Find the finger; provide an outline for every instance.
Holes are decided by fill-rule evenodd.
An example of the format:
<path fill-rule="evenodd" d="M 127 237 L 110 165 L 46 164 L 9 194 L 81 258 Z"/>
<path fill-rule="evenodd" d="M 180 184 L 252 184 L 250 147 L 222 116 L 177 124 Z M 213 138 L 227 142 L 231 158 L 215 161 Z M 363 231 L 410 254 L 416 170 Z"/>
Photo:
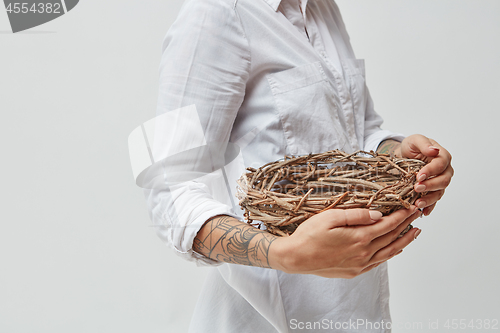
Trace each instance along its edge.
<path fill-rule="evenodd" d="M 314 216 L 321 216 L 328 224 L 330 228 L 340 227 L 347 226 L 364 225 L 368 225 L 372 224 L 376 222 L 382 218 L 382 213 L 378 211 L 366 209 L 329 209 L 324 212 L 320 213 Z"/>
<path fill-rule="evenodd" d="M 368 231 L 369 235 L 372 238 L 369 240 L 372 240 L 388 233 L 394 230 L 410 216 L 419 209 L 415 206 L 411 206 L 410 209 L 401 209 L 389 215 L 384 217 L 377 223 L 367 227 L 362 231 L 364 232 Z"/>
<path fill-rule="evenodd" d="M 408 245 L 415 240 L 418 235 L 420 234 L 421 230 L 417 228 L 414 228 L 409 231 L 402 237 L 393 242 L 375 253 L 372 257 L 368 264 L 371 264 L 385 261 L 392 257 L 401 250 L 402 250 Z"/>
<path fill-rule="evenodd" d="M 370 265 L 363 269 L 360 273 L 361 274 L 362 274 L 373 269 L 377 267 L 383 263 L 402 253 L 403 251 L 404 250 L 400 250 L 392 256 L 390 257 L 386 260 L 376 263 Z"/>
<path fill-rule="evenodd" d="M 441 190 L 437 191 L 429 192 L 427 195 L 423 196 L 416 201 L 415 204 L 418 208 L 423 209 L 430 206 L 435 204 L 435 203 L 441 199 L 445 192 L 445 190 Z"/>
<path fill-rule="evenodd" d="M 446 188 L 451 182 L 454 172 L 453 168 L 449 164 L 448 167 L 439 175 L 425 181 L 421 181 L 417 183 L 414 187 L 416 192 L 433 191 L 441 190 Z"/>
<path fill-rule="evenodd" d="M 421 212 L 417 210 L 417 211 L 410 216 L 402 223 L 396 228 L 392 231 L 373 240 L 370 245 L 370 251 L 375 254 L 376 252 L 397 240 L 401 233 L 413 222 L 421 216 Z"/>
<path fill-rule="evenodd" d="M 421 182 L 432 177 L 437 176 L 445 172 L 445 170 L 451 172 L 451 177 L 453 174 L 453 170 L 451 167 L 451 156 L 447 150 L 441 147 L 438 155 L 431 160 L 430 160 L 428 164 L 423 167 L 417 174 L 417 181 Z"/>
<path fill-rule="evenodd" d="M 378 263 L 372 264 L 364 268 L 360 273 L 360 275 L 365 273 L 377 267 L 383 263 L 384 262 L 380 262 Z"/>
<path fill-rule="evenodd" d="M 423 214 L 426 216 L 430 215 L 430 214 L 434 209 L 436 205 L 437 204 L 434 204 L 430 206 L 425 208 L 423 211 Z"/>

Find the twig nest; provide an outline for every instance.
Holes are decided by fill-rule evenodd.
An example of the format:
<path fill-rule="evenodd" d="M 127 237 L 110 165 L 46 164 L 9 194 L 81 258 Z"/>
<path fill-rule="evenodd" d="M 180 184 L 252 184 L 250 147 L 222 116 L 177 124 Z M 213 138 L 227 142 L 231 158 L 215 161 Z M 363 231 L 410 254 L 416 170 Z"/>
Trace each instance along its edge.
<path fill-rule="evenodd" d="M 350 154 L 337 150 L 333 150 L 324 153 L 293 157 L 286 156 L 284 160 L 269 163 L 257 169 L 248 168 L 238 181 L 238 192 L 239 204 L 245 211 L 244 215 L 247 222 L 254 225 L 256 220 L 262 222 L 270 233 L 282 236 L 293 234 L 298 225 L 313 215 L 332 208 L 340 209 L 361 208 L 375 209 L 387 215 L 403 207 L 407 208 L 422 195 L 414 191 L 417 173 L 426 163 L 420 160 L 395 158 L 388 155 L 361 151 Z M 411 229 L 410 225 L 402 234 Z"/>

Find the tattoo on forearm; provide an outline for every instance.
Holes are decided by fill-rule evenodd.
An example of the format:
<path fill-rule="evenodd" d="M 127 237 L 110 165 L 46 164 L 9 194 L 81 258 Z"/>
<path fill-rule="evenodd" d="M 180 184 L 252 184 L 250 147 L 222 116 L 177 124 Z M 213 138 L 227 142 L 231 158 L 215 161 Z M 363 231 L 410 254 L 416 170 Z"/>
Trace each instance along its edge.
<path fill-rule="evenodd" d="M 400 142 L 390 139 L 389 139 L 381 142 L 377 149 L 377 153 L 388 154 L 393 155 L 400 144 Z"/>
<path fill-rule="evenodd" d="M 271 244 L 277 237 L 266 232 L 244 224 L 236 225 L 228 222 L 233 218 L 226 216 L 219 216 L 210 219 L 203 228 L 209 228 L 209 232 L 204 239 L 195 238 L 193 246 L 193 250 L 215 260 L 230 263 L 270 268 L 269 259 L 269 249 Z M 221 230 L 223 232 L 222 236 L 218 236 Z"/>

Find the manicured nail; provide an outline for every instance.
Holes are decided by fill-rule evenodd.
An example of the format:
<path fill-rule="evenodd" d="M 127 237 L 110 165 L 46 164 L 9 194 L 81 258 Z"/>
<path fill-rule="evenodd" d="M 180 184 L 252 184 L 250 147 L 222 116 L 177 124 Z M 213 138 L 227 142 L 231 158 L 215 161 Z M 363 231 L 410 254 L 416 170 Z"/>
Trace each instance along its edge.
<path fill-rule="evenodd" d="M 419 235 L 420 235 L 421 231 L 421 229 L 417 229 L 417 231 L 415 233 L 414 239 L 416 240 Z"/>
<path fill-rule="evenodd" d="M 426 174 L 422 174 L 418 177 L 417 181 L 420 182 L 424 181 L 427 177 Z"/>
<path fill-rule="evenodd" d="M 369 211 L 370 217 L 373 221 L 376 221 L 380 219 L 383 215 L 380 211 L 371 210 Z"/>
<path fill-rule="evenodd" d="M 404 251 L 402 250 L 399 251 L 395 254 L 398 255 L 402 253 Z"/>
<path fill-rule="evenodd" d="M 426 188 L 426 186 L 422 184 L 418 184 L 420 185 L 415 186 L 415 191 L 418 192 L 424 192 Z"/>
<path fill-rule="evenodd" d="M 436 150 L 440 151 L 438 150 L 440 149 L 434 146 L 429 146 L 429 149 Z"/>
<path fill-rule="evenodd" d="M 422 209 L 426 207 L 426 202 L 424 201 L 419 201 L 417 204 L 417 208 L 418 206 L 421 210 Z"/>

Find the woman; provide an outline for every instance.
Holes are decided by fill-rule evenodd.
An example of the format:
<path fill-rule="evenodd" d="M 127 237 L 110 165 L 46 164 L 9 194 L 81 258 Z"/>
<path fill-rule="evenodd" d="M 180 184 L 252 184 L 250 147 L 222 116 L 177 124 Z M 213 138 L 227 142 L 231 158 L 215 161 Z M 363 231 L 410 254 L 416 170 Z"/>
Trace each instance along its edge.
<path fill-rule="evenodd" d="M 240 146 L 244 166 L 259 166 L 287 155 L 315 153 L 336 149 L 352 152 L 360 149 L 390 152 L 403 157 L 424 159 L 430 163 L 419 172 L 415 191 L 429 193 L 408 209 L 403 209 L 388 216 L 362 209 L 327 211 L 306 220 L 291 237 L 278 238 L 241 222 L 241 217 L 231 203 L 215 197 L 209 184 L 197 180 L 146 191 L 153 221 L 158 227 L 159 235 L 184 258 L 217 267 L 210 272 L 196 308 L 190 328 L 191 332 L 220 332 L 359 331 L 390 332 L 386 261 L 401 252 L 421 231 L 415 228 L 397 240 L 400 232 L 422 213 L 428 215 L 442 195 L 453 174 L 450 154 L 436 142 L 421 135 L 405 137 L 381 129 L 382 119 L 375 111 L 365 83 L 363 61 L 355 58 L 337 6 L 332 0 L 188 0 L 166 36 L 161 66 L 158 116 L 193 104 L 196 108 L 195 117 L 203 135 L 203 142 L 231 143 Z M 183 142 L 192 140 L 195 130 L 177 130 Z"/>

